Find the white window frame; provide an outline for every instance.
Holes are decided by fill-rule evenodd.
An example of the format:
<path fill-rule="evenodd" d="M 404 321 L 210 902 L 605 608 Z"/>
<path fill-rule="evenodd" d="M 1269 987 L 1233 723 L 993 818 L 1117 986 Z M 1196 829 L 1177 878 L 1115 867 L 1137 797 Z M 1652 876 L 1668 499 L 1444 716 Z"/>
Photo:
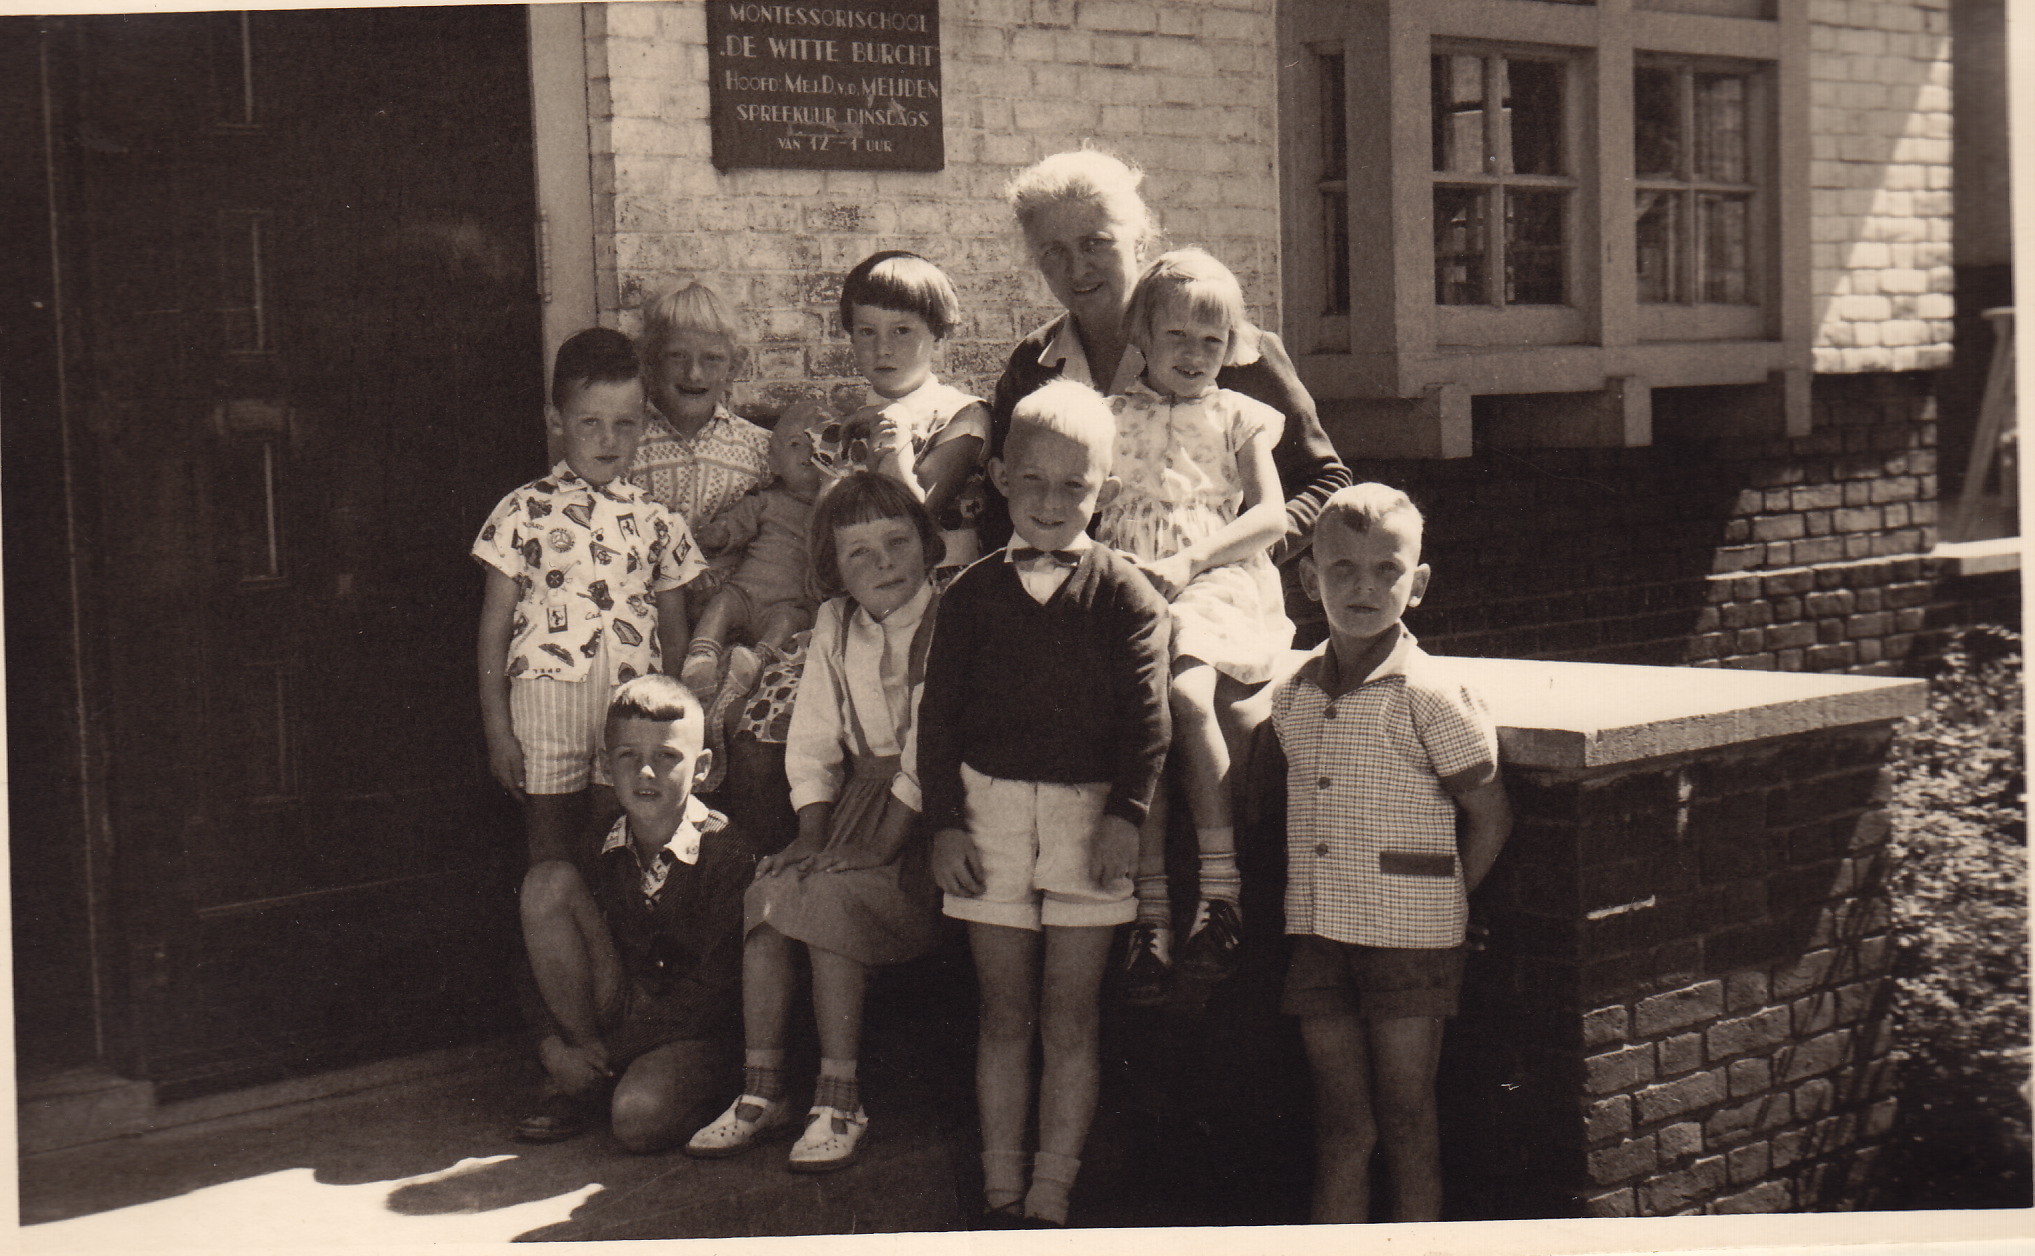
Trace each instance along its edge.
<path fill-rule="evenodd" d="M 1285 328 L 1302 374 L 1345 453 L 1384 456 L 1465 456 L 1471 451 L 1470 397 L 1494 397 L 1479 410 L 1515 416 L 1478 435 L 1520 444 L 1646 444 L 1652 439 L 1652 389 L 1746 385 L 1745 405 L 1729 407 L 1772 435 L 1806 433 L 1810 348 L 1808 0 L 1778 0 L 1772 17 L 1744 16 L 1753 0 L 1681 5 L 1712 12 L 1673 11 L 1616 0 L 1588 4 L 1530 0 L 1279 0 L 1279 43 Z M 1572 209 L 1579 228 L 1570 240 L 1572 332 L 1540 306 L 1490 310 L 1436 305 L 1434 285 L 1429 59 L 1437 50 L 1554 51 L 1573 59 L 1569 113 L 1582 124 L 1569 160 L 1579 184 Z M 1632 68 L 1641 56 L 1760 68 L 1761 161 L 1770 176 L 1754 253 L 1760 305 L 1644 308 L 1637 298 Z M 1328 317 L 1318 307 L 1328 265 L 1321 223 L 1321 67 L 1336 53 L 1343 57 L 1351 309 Z"/>

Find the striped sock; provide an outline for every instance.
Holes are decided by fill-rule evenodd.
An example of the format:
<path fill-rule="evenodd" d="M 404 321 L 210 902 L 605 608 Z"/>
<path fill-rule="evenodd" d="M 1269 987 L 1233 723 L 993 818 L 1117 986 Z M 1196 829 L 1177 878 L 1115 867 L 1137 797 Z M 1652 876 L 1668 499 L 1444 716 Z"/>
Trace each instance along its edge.
<path fill-rule="evenodd" d="M 1204 849 L 1198 858 L 1200 897 L 1206 900 L 1223 900 L 1235 905 L 1240 901 L 1241 878 L 1233 850 L 1209 851 Z"/>
<path fill-rule="evenodd" d="M 1150 924 L 1162 929 L 1171 929 L 1170 889 L 1167 875 L 1163 872 L 1155 873 L 1141 873 L 1135 877 L 1135 892 L 1138 905 L 1136 923 Z"/>

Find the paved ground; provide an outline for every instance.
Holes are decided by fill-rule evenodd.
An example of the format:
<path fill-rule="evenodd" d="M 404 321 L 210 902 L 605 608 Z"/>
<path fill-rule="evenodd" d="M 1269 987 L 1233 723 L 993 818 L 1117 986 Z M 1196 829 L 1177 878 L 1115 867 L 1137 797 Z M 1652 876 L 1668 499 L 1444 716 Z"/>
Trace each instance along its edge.
<path fill-rule="evenodd" d="M 864 1070 L 872 1127 L 863 1162 L 836 1175 L 794 1175 L 783 1169 L 784 1141 L 720 1163 L 626 1152 L 604 1131 L 552 1146 L 523 1146 L 506 1135 L 538 1076 L 533 1063 L 501 1064 L 25 1158 L 19 1167 L 24 1241 L 34 1250 L 134 1250 L 146 1246 L 283 1246 L 339 1240 L 380 1244 L 723 1237 L 971 1229 L 980 1206 L 971 1076 L 973 1016 L 951 1012 L 971 991 L 950 962 L 897 974 L 874 1009 Z M 1305 1207 L 1290 1151 L 1306 1135 L 1282 1120 L 1256 1131 L 1248 1148 L 1226 1133 L 1222 1111 L 1271 1092 L 1256 1080 L 1263 1070 L 1222 1045 L 1234 1018 L 1217 1017 L 1190 1027 L 1161 1015 L 1111 1017 L 1104 1107 L 1091 1138 L 1074 1220 L 1082 1226 L 1197 1225 L 1297 1220 Z M 1184 1077 L 1215 1062 L 1231 1080 L 1189 1085 L 1211 1102 L 1177 1102 L 1155 1079 L 1154 1060 Z"/>

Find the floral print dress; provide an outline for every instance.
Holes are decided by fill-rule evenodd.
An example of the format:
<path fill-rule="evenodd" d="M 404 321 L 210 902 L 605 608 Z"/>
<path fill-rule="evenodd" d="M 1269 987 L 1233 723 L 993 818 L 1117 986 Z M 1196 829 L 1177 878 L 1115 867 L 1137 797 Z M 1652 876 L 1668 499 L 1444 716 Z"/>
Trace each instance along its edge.
<path fill-rule="evenodd" d="M 1139 380 L 1109 401 L 1118 419 L 1113 473 L 1123 484 L 1122 492 L 1099 514 L 1096 538 L 1146 563 L 1165 559 L 1236 520 L 1244 500 L 1239 458 L 1257 436 L 1276 444 L 1285 420 L 1277 410 L 1245 395 L 1220 388 L 1187 401 L 1164 397 Z M 1285 614 L 1279 578 L 1267 548 L 1241 561 L 1204 570 L 1179 592 L 1171 604 L 1174 656 L 1197 658 L 1240 682 L 1254 685 L 1270 678 L 1277 657 L 1290 646 L 1295 628 Z"/>

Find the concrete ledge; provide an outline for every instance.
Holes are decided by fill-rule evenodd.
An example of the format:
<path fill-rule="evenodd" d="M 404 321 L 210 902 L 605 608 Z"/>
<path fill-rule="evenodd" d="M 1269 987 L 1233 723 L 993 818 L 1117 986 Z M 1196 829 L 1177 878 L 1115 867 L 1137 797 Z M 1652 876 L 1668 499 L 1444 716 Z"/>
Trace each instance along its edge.
<path fill-rule="evenodd" d="M 1939 578 L 1957 578 L 2019 571 L 2021 567 L 2022 540 L 2017 536 L 1973 541 L 1939 543 L 1928 555 Z"/>
<path fill-rule="evenodd" d="M 1922 710 L 1926 686 L 1921 681 L 1844 675 L 1451 657 L 1446 662 L 1486 698 L 1499 725 L 1502 756 L 1509 767 L 1586 769 L 1836 727 L 1902 718 Z"/>

